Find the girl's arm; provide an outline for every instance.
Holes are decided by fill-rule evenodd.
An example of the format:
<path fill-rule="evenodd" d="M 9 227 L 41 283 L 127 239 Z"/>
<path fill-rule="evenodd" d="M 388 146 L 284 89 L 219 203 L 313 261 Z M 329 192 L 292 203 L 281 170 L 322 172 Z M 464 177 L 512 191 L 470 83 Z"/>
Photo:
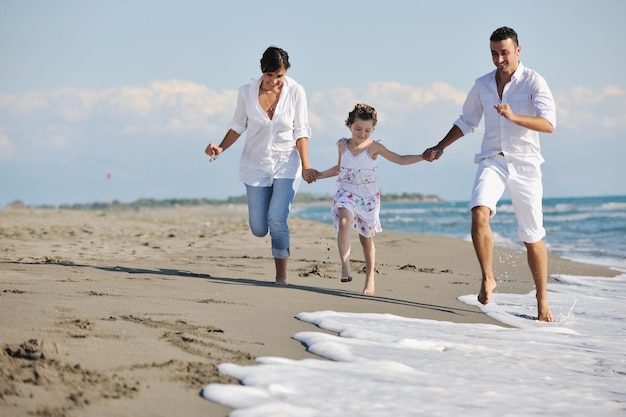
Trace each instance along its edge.
<path fill-rule="evenodd" d="M 339 165 L 336 165 L 326 170 L 319 172 L 317 179 L 321 179 L 328 178 L 338 175 L 339 171 Z"/>
<path fill-rule="evenodd" d="M 423 155 L 400 155 L 386 148 L 385 146 L 378 142 L 376 142 L 370 146 L 373 146 L 371 157 L 374 158 L 378 155 L 380 155 L 391 162 L 401 165 L 405 165 L 412 164 L 419 162 L 423 160 Z"/>

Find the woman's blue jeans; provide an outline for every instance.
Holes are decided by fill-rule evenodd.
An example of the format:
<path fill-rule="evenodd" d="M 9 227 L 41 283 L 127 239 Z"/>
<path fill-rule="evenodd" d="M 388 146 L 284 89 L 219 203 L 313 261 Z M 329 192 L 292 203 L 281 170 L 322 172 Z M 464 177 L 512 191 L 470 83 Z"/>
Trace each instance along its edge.
<path fill-rule="evenodd" d="M 246 185 L 249 220 L 250 229 L 254 236 L 261 237 L 267 236 L 268 230 L 271 237 L 272 253 L 273 257 L 280 259 L 288 258 L 290 254 L 290 233 L 287 221 L 290 210 L 299 183 L 299 179 L 274 179 L 272 186 L 254 186 Z"/>

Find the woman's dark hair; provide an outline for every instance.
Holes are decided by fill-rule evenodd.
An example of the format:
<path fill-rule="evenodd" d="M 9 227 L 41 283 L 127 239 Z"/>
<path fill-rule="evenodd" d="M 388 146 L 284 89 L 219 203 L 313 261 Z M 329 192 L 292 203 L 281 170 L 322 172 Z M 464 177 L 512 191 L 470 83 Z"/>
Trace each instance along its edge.
<path fill-rule="evenodd" d="M 345 122 L 347 127 L 350 127 L 355 122 L 357 118 L 365 121 L 369 120 L 373 120 L 373 126 L 376 126 L 377 122 L 377 114 L 376 110 L 372 107 L 366 104 L 358 103 L 354 108 L 349 114 Z"/>
<path fill-rule="evenodd" d="M 290 68 L 289 57 L 288 53 L 284 50 L 280 48 L 273 46 L 269 46 L 263 54 L 260 63 L 261 69 L 263 73 L 269 73 L 277 71 L 279 68 L 284 67 L 286 71 Z"/>
<path fill-rule="evenodd" d="M 519 46 L 518 40 L 518 36 L 515 30 L 509 27 L 504 26 L 495 30 L 492 34 L 490 38 L 490 42 L 498 42 L 503 41 L 507 39 L 512 39 L 516 46 Z"/>

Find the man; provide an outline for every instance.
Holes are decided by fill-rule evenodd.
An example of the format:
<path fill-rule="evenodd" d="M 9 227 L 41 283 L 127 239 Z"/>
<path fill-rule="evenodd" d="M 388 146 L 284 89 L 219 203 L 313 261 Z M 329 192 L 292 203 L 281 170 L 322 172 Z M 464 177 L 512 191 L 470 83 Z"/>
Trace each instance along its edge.
<path fill-rule="evenodd" d="M 553 322 L 547 294 L 548 258 L 546 246 L 543 241 L 545 230 L 543 226 L 541 165 L 544 160 L 540 153 L 539 132 L 552 133 L 556 125 L 556 118 L 554 101 L 547 83 L 537 72 L 522 65 L 518 58 L 521 52 L 516 31 L 507 27 L 501 27 L 493 32 L 490 38 L 491 55 L 495 70 L 477 79 L 464 104 L 462 113 L 445 137 L 435 146 L 424 151 L 423 158 L 429 161 L 440 159 L 445 148 L 463 136 L 474 131 L 484 115 L 485 130 L 480 153 L 476 154 L 475 162 L 478 166 L 470 206 L 472 214 L 471 235 L 482 273 L 482 282 L 478 299 L 483 304 L 489 304 L 496 282 L 492 272 L 494 241 L 489 219 L 495 215 L 497 202 L 508 188 L 517 219 L 519 236 L 526 246 L 528 262 L 535 284 L 539 321 Z"/>

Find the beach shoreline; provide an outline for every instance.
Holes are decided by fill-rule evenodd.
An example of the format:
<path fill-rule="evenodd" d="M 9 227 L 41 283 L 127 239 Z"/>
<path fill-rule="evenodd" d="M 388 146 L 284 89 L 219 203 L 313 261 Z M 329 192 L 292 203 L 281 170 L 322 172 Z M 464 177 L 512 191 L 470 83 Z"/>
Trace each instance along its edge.
<path fill-rule="evenodd" d="M 376 236 L 377 259 L 376 296 L 361 296 L 365 276 L 359 271 L 351 283 L 339 283 L 340 269 L 332 225 L 291 217 L 292 245 L 287 288 L 273 284 L 274 267 L 268 238 L 255 238 L 249 232 L 245 205 L 162 208 L 103 212 L 26 208 L 0 210 L 0 338 L 3 350 L 0 359 L 0 413 L 13 416 L 42 415 L 140 415 L 203 415 L 226 416 L 231 409 L 201 398 L 199 392 L 208 383 L 237 383 L 217 370 L 219 363 L 253 364 L 256 357 L 271 356 L 300 359 L 318 358 L 291 337 L 301 331 L 324 331 L 294 318 L 299 313 L 325 310 L 392 314 L 407 317 L 458 322 L 499 324 L 478 310 L 457 300 L 458 296 L 477 293 L 481 277 L 471 243 L 460 239 L 386 230 Z M 534 290 L 524 252 L 497 247 L 494 258 L 499 292 L 524 293 Z M 550 255 L 549 274 L 616 276 L 617 272 L 601 266 L 569 261 Z M 355 234 L 352 253 L 353 269 L 360 270 L 365 263 Z"/>

